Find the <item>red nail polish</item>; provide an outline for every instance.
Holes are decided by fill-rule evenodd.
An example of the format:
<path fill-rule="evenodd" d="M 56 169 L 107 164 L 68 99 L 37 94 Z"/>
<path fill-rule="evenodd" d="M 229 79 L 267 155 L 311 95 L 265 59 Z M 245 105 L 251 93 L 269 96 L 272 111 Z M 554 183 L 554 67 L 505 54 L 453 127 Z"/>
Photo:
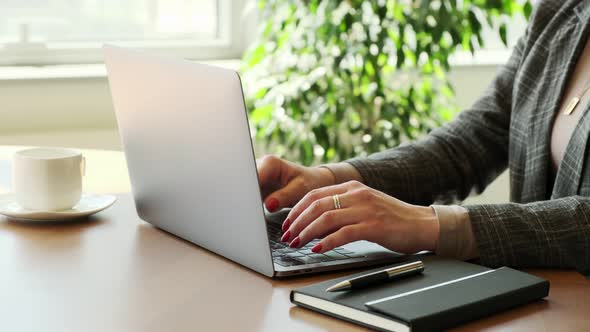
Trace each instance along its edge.
<path fill-rule="evenodd" d="M 312 247 L 311 251 L 315 253 L 319 253 L 320 252 L 322 248 L 322 244 L 320 243 L 318 243 Z"/>
<path fill-rule="evenodd" d="M 269 212 L 273 212 L 276 211 L 279 206 L 279 201 L 275 198 L 271 198 L 267 200 L 266 205 L 267 208 Z"/>
<path fill-rule="evenodd" d="M 289 228 L 290 224 L 290 220 L 291 219 L 287 218 L 282 225 L 282 231 L 284 232 Z"/>
<path fill-rule="evenodd" d="M 300 239 L 301 238 L 297 237 L 288 245 L 292 248 L 298 248 L 300 243 Z"/>
<path fill-rule="evenodd" d="M 288 242 L 290 239 L 291 233 L 290 231 L 286 231 L 288 232 L 284 233 L 281 239 L 282 242 Z"/>

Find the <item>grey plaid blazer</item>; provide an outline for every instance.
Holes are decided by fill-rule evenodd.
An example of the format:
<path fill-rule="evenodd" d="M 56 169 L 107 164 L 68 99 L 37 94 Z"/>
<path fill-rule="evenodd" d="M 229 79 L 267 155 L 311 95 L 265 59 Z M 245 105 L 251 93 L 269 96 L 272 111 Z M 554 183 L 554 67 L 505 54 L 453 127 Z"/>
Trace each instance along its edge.
<path fill-rule="evenodd" d="M 526 33 L 520 40 L 507 64 L 503 66 L 485 93 L 471 108 L 464 111 L 453 121 L 429 134 L 423 139 L 363 158 L 348 160 L 361 174 L 368 185 L 410 203 L 426 205 L 436 202 L 449 202 L 466 198 L 471 191 L 480 192 L 508 166 L 510 171 L 511 203 L 467 206 L 480 255 L 480 262 L 487 266 L 545 267 L 574 268 L 584 273 L 590 272 L 590 156 L 587 151 L 590 132 L 590 114 L 587 110 L 575 128 L 554 182 L 550 182 L 550 153 L 549 149 L 552 121 L 559 106 L 564 89 L 589 36 L 590 0 L 544 0 L 537 5 Z"/>

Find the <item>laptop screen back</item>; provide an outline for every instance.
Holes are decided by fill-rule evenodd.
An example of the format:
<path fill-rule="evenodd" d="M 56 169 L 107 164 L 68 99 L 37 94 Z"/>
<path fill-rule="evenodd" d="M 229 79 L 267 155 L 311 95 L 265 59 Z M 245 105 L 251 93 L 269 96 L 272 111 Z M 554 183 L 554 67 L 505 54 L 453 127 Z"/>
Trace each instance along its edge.
<path fill-rule="evenodd" d="M 257 172 L 239 75 L 234 71 L 107 46 L 104 50 L 110 86 L 138 213 L 142 219 L 158 227 L 265 275 L 272 276 L 274 271 L 267 236 L 263 208 L 257 177 Z"/>

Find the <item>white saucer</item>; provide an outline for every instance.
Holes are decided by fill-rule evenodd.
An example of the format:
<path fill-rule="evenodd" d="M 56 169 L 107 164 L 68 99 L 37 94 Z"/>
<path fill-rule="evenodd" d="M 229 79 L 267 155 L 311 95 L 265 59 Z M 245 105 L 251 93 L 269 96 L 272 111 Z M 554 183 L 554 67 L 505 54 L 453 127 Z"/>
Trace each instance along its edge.
<path fill-rule="evenodd" d="M 0 215 L 3 215 L 11 219 L 34 222 L 65 221 L 69 221 L 86 217 L 101 211 L 109 207 L 115 203 L 117 197 L 110 195 L 83 194 L 79 203 L 71 209 L 58 211 L 42 211 L 28 210 L 20 206 L 16 201 L 14 193 L 9 194 L 4 194 L 0 195 Z"/>

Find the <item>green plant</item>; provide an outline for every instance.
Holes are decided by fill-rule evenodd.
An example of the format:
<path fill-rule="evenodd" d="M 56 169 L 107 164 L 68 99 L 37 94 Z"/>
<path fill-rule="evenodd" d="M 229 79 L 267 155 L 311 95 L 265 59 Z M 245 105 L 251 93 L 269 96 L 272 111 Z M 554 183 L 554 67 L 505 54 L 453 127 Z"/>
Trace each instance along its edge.
<path fill-rule="evenodd" d="M 449 66 L 448 57 L 460 47 L 472 51 L 483 45 L 482 27 L 486 24 L 494 28 L 506 45 L 507 36 L 506 21 L 510 17 L 522 12 L 528 18 L 532 9 L 530 1 L 506 0 L 379 0 L 259 0 L 259 7 L 263 16 L 257 41 L 249 48 L 244 57 L 243 78 L 247 103 L 255 137 L 274 153 L 306 164 L 339 160 L 382 150 L 416 138 L 452 118 L 456 112 L 453 89 L 446 76 Z"/>

